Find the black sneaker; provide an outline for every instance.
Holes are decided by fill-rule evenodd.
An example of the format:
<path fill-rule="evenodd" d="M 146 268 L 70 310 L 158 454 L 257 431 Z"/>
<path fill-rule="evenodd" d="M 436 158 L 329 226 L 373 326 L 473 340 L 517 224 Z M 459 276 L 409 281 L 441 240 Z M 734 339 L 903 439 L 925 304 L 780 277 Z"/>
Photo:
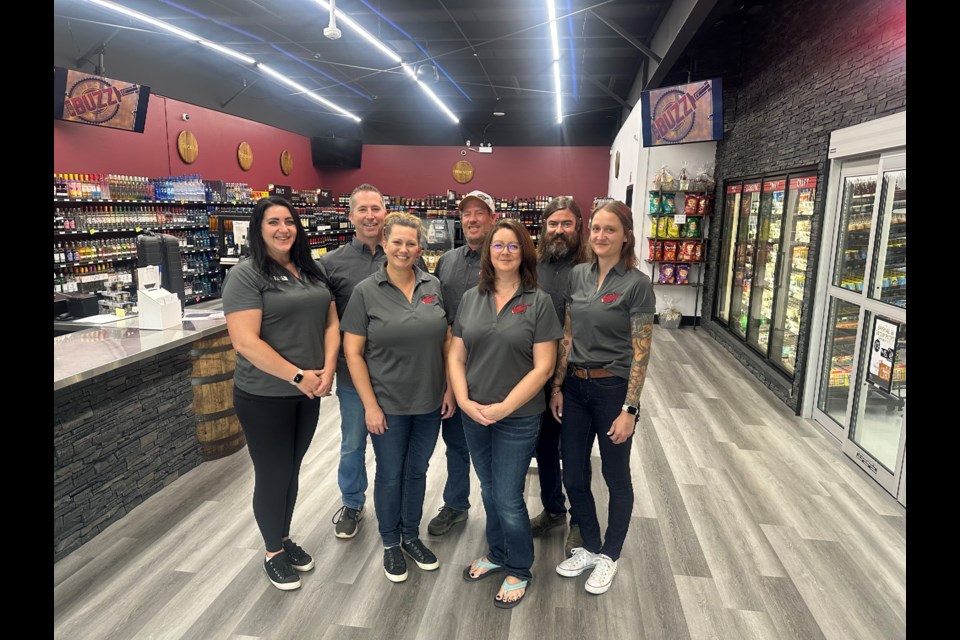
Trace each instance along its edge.
<path fill-rule="evenodd" d="M 264 568 L 272 584 L 277 588 L 281 590 L 294 590 L 301 587 L 301 580 L 290 564 L 287 552 L 280 552 L 272 557 L 264 560 Z"/>
<path fill-rule="evenodd" d="M 365 508 L 362 506 L 360 510 L 356 510 L 349 507 L 344 506 L 333 515 L 332 522 L 336 525 L 335 534 L 337 538 L 348 539 L 354 537 L 358 531 L 359 523 L 363 516 Z"/>
<path fill-rule="evenodd" d="M 414 540 L 402 542 L 401 547 L 404 552 L 412 558 L 420 569 L 430 571 L 438 569 L 440 565 L 439 561 L 435 554 L 426 547 L 419 538 Z"/>
<path fill-rule="evenodd" d="M 308 571 L 314 568 L 315 564 L 313 558 L 298 545 L 290 539 L 282 540 L 282 547 L 286 552 L 290 566 L 297 571 L 302 572 Z"/>
<path fill-rule="evenodd" d="M 408 576 L 406 564 L 400 546 L 396 546 L 384 549 L 384 557 L 383 564 L 386 577 L 391 581 L 397 583 L 406 581 Z"/>
<path fill-rule="evenodd" d="M 466 511 L 461 511 L 445 506 L 439 509 L 439 514 L 430 521 L 428 525 L 428 532 L 432 535 L 438 536 L 447 533 L 455 523 L 466 521 L 468 515 Z"/>
<path fill-rule="evenodd" d="M 551 529 L 566 524 L 566 514 L 556 514 L 550 513 L 545 510 L 530 520 L 530 524 L 533 537 L 539 537 Z"/>
<path fill-rule="evenodd" d="M 567 558 L 572 557 L 574 549 L 583 547 L 583 539 L 581 535 L 579 525 L 575 524 L 571 524 L 565 544 L 565 553 Z"/>

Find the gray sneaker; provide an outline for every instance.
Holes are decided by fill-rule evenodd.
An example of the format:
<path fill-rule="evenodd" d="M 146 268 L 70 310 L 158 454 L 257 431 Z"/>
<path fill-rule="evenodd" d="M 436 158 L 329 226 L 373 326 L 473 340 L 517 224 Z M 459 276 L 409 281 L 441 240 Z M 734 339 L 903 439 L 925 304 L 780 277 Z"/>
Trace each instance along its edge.
<path fill-rule="evenodd" d="M 566 523 L 566 514 L 556 514 L 550 513 L 545 510 L 538 515 L 530 520 L 530 524 L 533 537 L 538 537 L 550 530 L 556 527 L 561 526 Z"/>
<path fill-rule="evenodd" d="M 335 536 L 342 539 L 349 539 L 355 536 L 359 527 L 359 522 L 362 518 L 366 507 L 361 507 L 361 510 L 357 510 L 344 506 L 334 514 L 332 521 L 335 525 Z"/>
<path fill-rule="evenodd" d="M 440 508 L 438 515 L 431 520 L 428 525 L 428 530 L 429 534 L 437 536 L 445 534 L 451 529 L 454 524 L 465 521 L 468 517 L 467 511 L 461 511 L 445 506 Z"/>
<path fill-rule="evenodd" d="M 567 557 L 571 557 L 575 548 L 583 548 L 583 540 L 580 531 L 579 525 L 571 524 L 564 547 L 565 551 Z"/>

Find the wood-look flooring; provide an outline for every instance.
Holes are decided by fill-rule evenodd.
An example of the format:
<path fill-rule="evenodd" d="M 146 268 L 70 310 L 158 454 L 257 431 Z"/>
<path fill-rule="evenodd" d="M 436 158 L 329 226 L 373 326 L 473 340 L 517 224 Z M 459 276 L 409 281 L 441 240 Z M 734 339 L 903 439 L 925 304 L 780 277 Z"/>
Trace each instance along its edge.
<path fill-rule="evenodd" d="M 493 607 L 497 578 L 469 585 L 461 579 L 462 568 L 484 551 L 484 515 L 474 474 L 469 520 L 441 538 L 426 534 L 426 524 L 440 505 L 445 472 L 443 440 L 438 441 L 429 474 L 421 536 L 442 561 L 440 570 L 425 573 L 410 563 L 408 582 L 393 585 L 384 577 L 372 497 L 374 457 L 368 446 L 368 511 L 356 539 L 336 540 L 330 518 L 340 505 L 337 484 L 339 417 L 336 397 L 324 399 L 318 431 L 304 462 L 292 535 L 317 561 L 298 592 L 281 592 L 270 585 L 262 569 L 263 545 L 252 514 L 253 469 L 246 450 L 192 470 L 54 566 L 54 636 L 65 640 L 157 638 L 201 640 L 367 640 L 392 638 L 453 639 L 775 639 L 886 640 L 905 637 L 905 510 L 840 453 L 837 443 L 810 421 L 798 418 L 703 331 L 656 329 L 641 421 L 631 455 L 636 504 L 616 579 L 608 594 L 594 597 L 583 590 L 586 577 L 563 579 L 553 569 L 562 558 L 565 529 L 555 529 L 535 543 L 534 583 L 523 604 L 507 612 Z M 531 516 L 541 511 L 536 471 L 530 470 L 525 493 Z M 595 456 L 594 487 L 602 524 L 606 517 L 605 486 Z"/>

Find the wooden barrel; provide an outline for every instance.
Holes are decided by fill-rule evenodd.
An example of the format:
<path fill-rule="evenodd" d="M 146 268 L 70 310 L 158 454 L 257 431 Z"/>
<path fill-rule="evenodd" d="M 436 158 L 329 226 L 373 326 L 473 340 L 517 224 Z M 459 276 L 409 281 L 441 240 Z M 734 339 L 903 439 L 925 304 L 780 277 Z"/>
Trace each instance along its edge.
<path fill-rule="evenodd" d="M 236 354 L 227 332 L 195 342 L 191 350 L 192 364 L 193 406 L 196 422 L 196 432 L 203 458 L 207 460 L 220 459 L 241 449 L 247 444 L 233 406 L 233 379 L 236 362 Z"/>

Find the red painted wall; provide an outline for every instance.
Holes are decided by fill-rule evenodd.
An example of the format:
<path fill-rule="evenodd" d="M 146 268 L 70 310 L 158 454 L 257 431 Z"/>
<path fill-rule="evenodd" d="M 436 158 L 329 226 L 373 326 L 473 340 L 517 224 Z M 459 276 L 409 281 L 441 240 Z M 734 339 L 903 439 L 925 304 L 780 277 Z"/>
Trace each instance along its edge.
<path fill-rule="evenodd" d="M 609 167 L 609 147 L 495 147 L 490 155 L 469 151 L 462 157 L 460 146 L 429 146 L 419 147 L 384 145 L 364 145 L 360 169 L 329 169 L 325 171 L 326 184 L 335 194 L 348 193 L 361 182 L 370 182 L 386 194 L 418 198 L 430 194 L 445 194 L 449 188 L 462 195 L 476 188 L 498 198 L 530 197 L 540 195 L 573 195 L 585 216 L 589 213 L 594 197 L 606 195 Z M 474 168 L 474 177 L 469 183 L 459 184 L 452 177 L 453 166 L 460 160 L 468 160 Z"/>
<path fill-rule="evenodd" d="M 152 177 L 191 174 L 200 174 L 204 179 L 246 183 L 256 190 L 265 190 L 270 183 L 287 185 L 297 189 L 316 189 L 324 186 L 324 171 L 312 166 L 309 138 L 273 127 L 161 96 L 151 95 L 144 132 L 140 134 L 63 121 L 54 121 L 54 173 L 108 173 Z M 182 130 L 190 130 L 197 139 L 199 152 L 195 163 L 187 164 L 181 160 L 177 151 L 177 138 Z M 237 160 L 237 148 L 244 140 L 252 147 L 253 163 L 249 171 L 242 171 Z M 291 175 L 285 177 L 280 170 L 280 154 L 287 149 L 294 159 Z M 191 117 L 184 122 L 181 117 L 185 112 Z"/>

